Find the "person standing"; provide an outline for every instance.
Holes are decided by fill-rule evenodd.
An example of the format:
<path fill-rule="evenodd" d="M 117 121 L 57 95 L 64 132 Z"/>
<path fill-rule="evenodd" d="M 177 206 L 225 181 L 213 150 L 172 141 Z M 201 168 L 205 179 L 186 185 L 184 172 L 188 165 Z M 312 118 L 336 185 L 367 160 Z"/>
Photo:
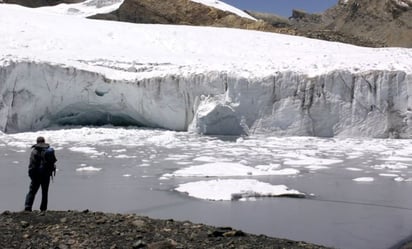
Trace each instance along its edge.
<path fill-rule="evenodd" d="M 32 211 L 32 207 L 36 194 L 41 186 L 42 192 L 42 198 L 40 207 L 40 211 L 44 212 L 47 210 L 48 198 L 48 191 L 49 187 L 50 179 L 55 171 L 55 163 L 57 160 L 54 154 L 54 150 L 45 141 L 44 137 L 38 137 L 36 140 L 36 144 L 32 146 L 32 150 L 30 156 L 30 160 L 28 170 L 28 174 L 31 180 L 28 194 L 26 195 L 25 204 L 25 211 Z"/>

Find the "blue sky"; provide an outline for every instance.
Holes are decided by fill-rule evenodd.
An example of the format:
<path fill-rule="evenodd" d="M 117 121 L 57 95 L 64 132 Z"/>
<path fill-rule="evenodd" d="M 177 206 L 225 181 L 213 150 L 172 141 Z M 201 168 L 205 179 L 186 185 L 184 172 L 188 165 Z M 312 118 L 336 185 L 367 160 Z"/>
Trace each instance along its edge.
<path fill-rule="evenodd" d="M 322 12 L 326 9 L 336 4 L 339 0 L 221 0 L 224 2 L 231 5 L 243 10 L 254 10 L 262 12 L 273 13 L 286 17 L 290 17 L 293 9 L 301 9 L 311 13 L 317 13 Z"/>

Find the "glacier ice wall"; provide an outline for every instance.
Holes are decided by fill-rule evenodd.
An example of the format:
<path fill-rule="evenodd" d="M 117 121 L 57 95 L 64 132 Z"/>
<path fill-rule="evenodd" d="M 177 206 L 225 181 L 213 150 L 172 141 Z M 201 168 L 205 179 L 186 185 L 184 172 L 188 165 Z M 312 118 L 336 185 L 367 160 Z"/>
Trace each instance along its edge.
<path fill-rule="evenodd" d="M 335 71 L 313 77 L 293 72 L 276 72 L 266 77 L 247 77 L 228 72 L 189 73 L 152 77 L 136 80 L 112 80 L 99 73 L 75 68 L 36 62 L 8 62 L 0 66 L 0 130 L 4 132 L 14 132 L 40 129 L 56 125 L 101 125 L 106 124 L 147 126 L 182 131 L 188 130 L 204 134 L 235 135 L 263 133 L 282 135 L 302 135 L 328 137 L 339 136 L 360 136 L 384 138 L 389 137 L 412 138 L 412 104 L 409 98 L 412 94 L 412 75 L 401 71 L 372 71 L 355 73 L 347 71 Z"/>

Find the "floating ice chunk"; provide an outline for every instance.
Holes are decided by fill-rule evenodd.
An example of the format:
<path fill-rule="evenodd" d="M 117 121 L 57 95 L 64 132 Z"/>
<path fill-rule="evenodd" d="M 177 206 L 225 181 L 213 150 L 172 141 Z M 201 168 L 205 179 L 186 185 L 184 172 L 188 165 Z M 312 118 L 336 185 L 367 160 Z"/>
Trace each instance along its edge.
<path fill-rule="evenodd" d="M 347 157 L 347 159 L 353 159 L 358 158 L 364 155 L 364 154 L 363 152 L 355 151 L 357 152 L 352 152 L 346 153 Z"/>
<path fill-rule="evenodd" d="M 398 174 L 386 173 L 383 173 L 379 174 L 380 176 L 389 177 L 399 177 L 399 175 Z"/>
<path fill-rule="evenodd" d="M 379 160 L 388 161 L 412 161 L 412 158 L 408 157 L 396 156 L 391 156 L 387 157 L 379 158 Z"/>
<path fill-rule="evenodd" d="M 396 163 L 387 163 L 379 165 L 374 165 L 370 167 L 376 169 L 381 170 L 386 169 L 390 170 L 394 170 L 405 169 L 409 167 L 407 165 L 403 163 L 398 162 Z"/>
<path fill-rule="evenodd" d="M 350 167 L 347 167 L 346 170 L 353 171 L 363 171 L 363 169 Z"/>
<path fill-rule="evenodd" d="M 223 176 L 246 176 L 279 175 L 295 175 L 300 173 L 298 169 L 287 168 L 279 170 L 264 170 L 257 168 L 251 167 L 236 163 L 231 163 L 222 162 L 218 163 L 210 163 L 202 165 L 193 166 L 182 169 L 176 171 L 171 174 L 166 174 L 162 176 L 167 177 L 200 177 Z"/>
<path fill-rule="evenodd" d="M 327 169 L 330 167 L 317 165 L 314 165 L 310 166 L 304 167 L 310 170 L 318 170 Z"/>
<path fill-rule="evenodd" d="M 91 166 L 88 166 L 86 167 L 77 168 L 76 171 L 78 172 L 97 172 L 101 170 L 103 168 L 99 168 Z"/>
<path fill-rule="evenodd" d="M 125 149 L 115 149 L 113 150 L 112 151 L 112 152 L 117 153 L 122 153 L 128 151 Z"/>
<path fill-rule="evenodd" d="M 267 165 L 259 165 L 255 166 L 255 168 L 260 170 L 267 171 L 276 170 L 280 168 L 282 166 L 279 164 L 271 164 Z"/>
<path fill-rule="evenodd" d="M 101 155 L 105 154 L 103 153 L 105 152 L 99 152 L 95 149 L 97 148 L 91 147 L 70 147 L 69 150 L 74 152 L 78 152 L 86 154 L 91 154 L 96 156 Z"/>
<path fill-rule="evenodd" d="M 318 158 L 306 157 L 302 157 L 299 159 L 295 160 L 289 159 L 284 161 L 284 164 L 287 165 L 329 165 L 343 162 L 343 160 L 337 159 L 326 159 Z"/>
<path fill-rule="evenodd" d="M 361 177 L 353 179 L 353 181 L 360 182 L 373 182 L 374 180 L 374 178 L 372 177 Z"/>
<path fill-rule="evenodd" d="M 136 158 L 136 156 L 131 156 L 123 154 L 118 155 L 114 156 L 114 158 L 123 159 L 127 159 Z"/>
<path fill-rule="evenodd" d="M 27 146 L 29 145 L 25 142 L 21 141 L 10 141 L 8 144 L 9 147 L 25 148 L 29 147 Z"/>
<path fill-rule="evenodd" d="M 393 179 L 395 180 L 394 181 L 398 182 L 402 182 L 406 180 L 402 177 L 397 177 Z"/>
<path fill-rule="evenodd" d="M 188 155 L 170 155 L 166 158 L 164 159 L 166 160 L 170 160 L 174 161 L 185 160 L 191 157 Z M 152 156 L 154 156 L 153 154 Z"/>
<path fill-rule="evenodd" d="M 171 131 L 164 131 L 164 132 L 157 134 L 147 138 L 147 142 L 149 142 L 155 145 L 169 147 L 173 147 L 178 142 L 175 132 Z"/>
<path fill-rule="evenodd" d="M 273 185 L 255 180 L 251 179 L 228 179 L 224 180 L 218 180 L 200 181 L 181 184 L 174 190 L 186 193 L 190 196 L 201 199 L 217 201 L 224 200 L 244 200 L 248 198 L 259 197 L 273 197 L 282 196 L 305 197 L 305 194 L 296 190 L 290 189 L 284 185 Z"/>

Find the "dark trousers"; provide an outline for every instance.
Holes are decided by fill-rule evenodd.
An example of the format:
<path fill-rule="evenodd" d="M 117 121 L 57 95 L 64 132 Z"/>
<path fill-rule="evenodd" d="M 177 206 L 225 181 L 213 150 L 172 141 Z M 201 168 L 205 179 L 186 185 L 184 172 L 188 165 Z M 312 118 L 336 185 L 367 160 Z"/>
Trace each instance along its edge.
<path fill-rule="evenodd" d="M 33 174 L 30 176 L 31 180 L 31 181 L 28 194 L 26 195 L 25 206 L 25 210 L 31 211 L 35 196 L 40 187 L 41 187 L 42 191 L 42 198 L 40 208 L 41 211 L 45 211 L 47 210 L 48 198 L 48 192 L 50 180 L 50 176 L 46 174 Z"/>

